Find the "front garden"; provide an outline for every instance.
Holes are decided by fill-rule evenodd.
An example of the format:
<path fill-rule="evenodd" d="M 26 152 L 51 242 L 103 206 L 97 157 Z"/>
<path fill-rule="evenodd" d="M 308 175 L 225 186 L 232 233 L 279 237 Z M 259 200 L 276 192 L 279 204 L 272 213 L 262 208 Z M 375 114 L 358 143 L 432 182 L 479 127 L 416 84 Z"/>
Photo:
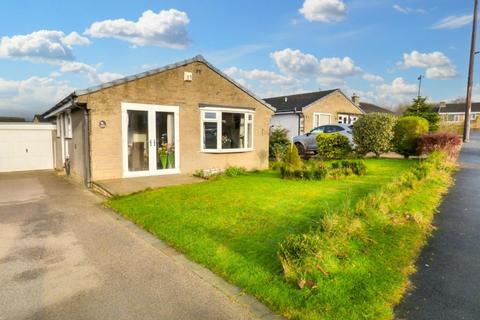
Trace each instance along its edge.
<path fill-rule="evenodd" d="M 452 147 L 452 138 L 441 134 L 424 136 L 426 124 L 419 121 L 408 119 L 400 126 L 387 121 L 390 131 L 380 138 L 370 131 L 357 129 L 357 135 L 364 134 L 369 143 L 357 144 L 362 153 L 380 154 L 390 147 L 381 139 L 389 139 L 388 144 L 395 143 L 405 157 L 418 153 L 429 154 L 426 159 L 386 159 L 378 158 L 358 159 L 361 153 L 355 153 L 338 138 L 334 143 L 336 150 L 328 149 L 329 143 L 325 144 L 324 159 L 300 160 L 295 148 L 277 145 L 272 156 L 278 158 L 274 169 L 260 172 L 245 172 L 234 167 L 225 174 L 217 174 L 206 183 L 165 188 L 108 200 L 107 205 L 179 250 L 191 259 L 205 266 L 259 299 L 273 310 L 291 319 L 393 319 L 393 305 L 399 302 L 408 284 L 408 277 L 414 270 L 414 261 L 432 229 L 431 222 L 436 209 L 451 182 L 452 163 L 448 159 L 458 150 L 458 146 Z M 341 160 L 330 160 L 337 157 L 348 158 Z M 319 141 L 332 137 L 319 137 Z M 412 141 L 419 146 L 412 148 Z"/>

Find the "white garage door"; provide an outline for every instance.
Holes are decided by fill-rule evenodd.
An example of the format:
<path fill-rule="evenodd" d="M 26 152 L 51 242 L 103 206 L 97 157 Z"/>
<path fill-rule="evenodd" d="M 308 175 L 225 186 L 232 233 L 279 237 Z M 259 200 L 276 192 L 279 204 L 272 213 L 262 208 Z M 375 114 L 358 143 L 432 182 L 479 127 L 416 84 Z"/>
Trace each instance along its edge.
<path fill-rule="evenodd" d="M 52 133 L 55 127 L 49 124 L 0 124 L 0 172 L 36 170 L 53 169 L 53 150 Z"/>

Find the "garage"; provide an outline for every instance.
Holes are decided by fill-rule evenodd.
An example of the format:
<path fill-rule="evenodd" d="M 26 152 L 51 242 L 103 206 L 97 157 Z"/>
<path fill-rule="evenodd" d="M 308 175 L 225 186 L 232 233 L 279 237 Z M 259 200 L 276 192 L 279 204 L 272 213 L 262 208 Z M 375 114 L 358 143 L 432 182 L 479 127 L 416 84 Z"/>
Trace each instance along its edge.
<path fill-rule="evenodd" d="M 50 124 L 20 123 L 6 123 L 0 125 L 0 172 L 26 171 L 33 170 L 39 170 L 54 169 L 54 164 L 53 137 L 55 126 Z"/>

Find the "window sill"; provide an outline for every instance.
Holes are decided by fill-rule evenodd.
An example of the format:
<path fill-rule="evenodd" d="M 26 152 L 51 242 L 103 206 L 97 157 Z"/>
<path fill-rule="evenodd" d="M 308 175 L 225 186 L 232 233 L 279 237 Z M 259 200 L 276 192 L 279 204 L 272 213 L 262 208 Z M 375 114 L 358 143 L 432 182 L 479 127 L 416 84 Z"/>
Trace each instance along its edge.
<path fill-rule="evenodd" d="M 245 153 L 254 151 L 254 149 L 230 149 L 217 150 L 213 149 L 209 150 L 210 149 L 206 149 L 199 151 L 202 153 L 222 154 L 233 153 Z"/>

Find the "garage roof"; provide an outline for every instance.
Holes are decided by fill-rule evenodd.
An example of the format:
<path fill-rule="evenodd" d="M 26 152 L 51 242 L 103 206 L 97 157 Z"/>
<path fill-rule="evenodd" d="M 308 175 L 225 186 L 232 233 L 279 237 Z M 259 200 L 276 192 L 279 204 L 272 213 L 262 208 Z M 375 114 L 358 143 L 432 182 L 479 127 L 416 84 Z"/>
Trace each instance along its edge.
<path fill-rule="evenodd" d="M 268 103 L 277 109 L 278 113 L 284 112 L 301 111 L 301 109 L 322 98 L 340 89 L 333 89 L 329 90 L 320 91 L 298 94 L 290 95 L 286 95 L 263 99 Z"/>

